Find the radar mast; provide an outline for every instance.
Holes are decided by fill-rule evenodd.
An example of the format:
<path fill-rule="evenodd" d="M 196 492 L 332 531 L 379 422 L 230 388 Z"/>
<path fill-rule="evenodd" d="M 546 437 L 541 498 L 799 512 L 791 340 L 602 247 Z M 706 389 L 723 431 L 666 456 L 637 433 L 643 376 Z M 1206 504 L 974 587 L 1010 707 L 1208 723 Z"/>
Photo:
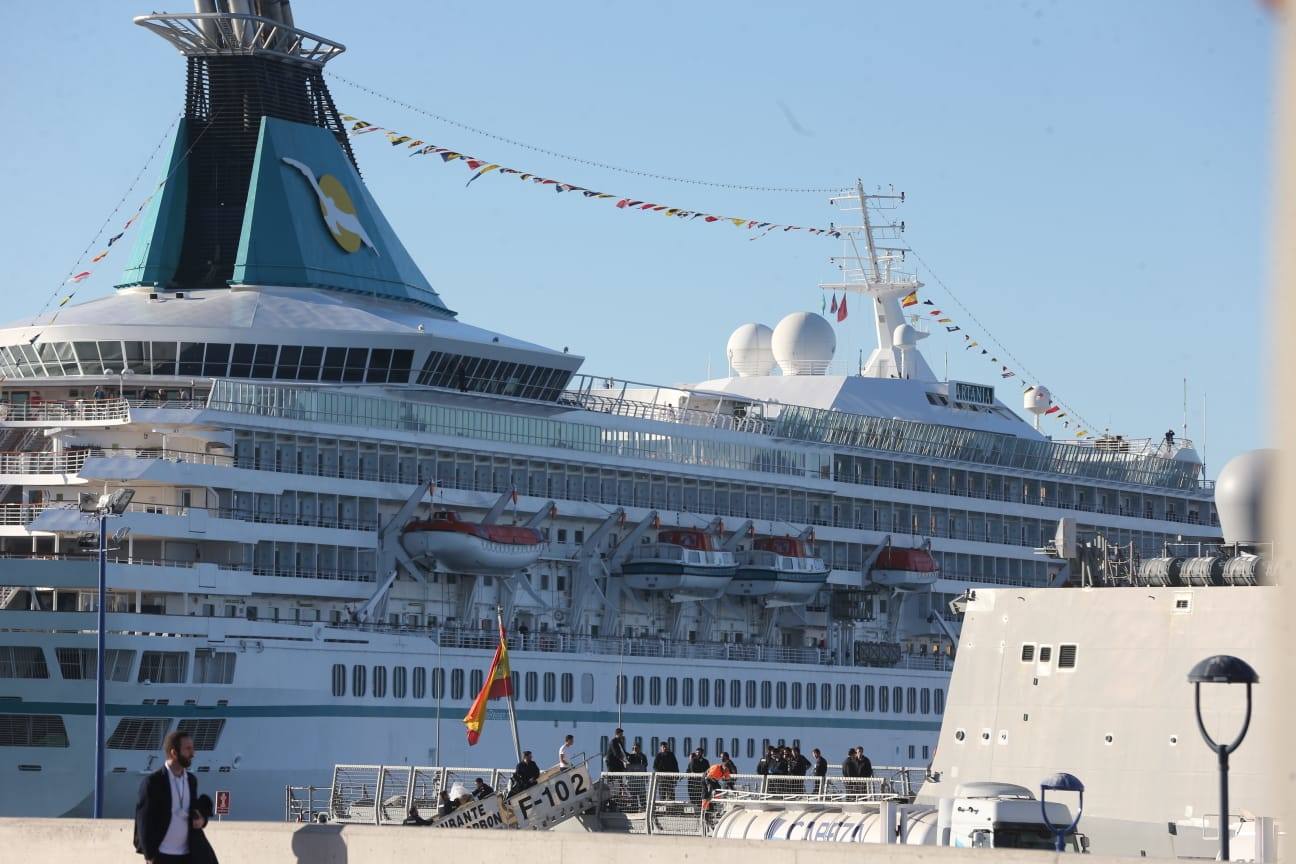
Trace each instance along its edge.
<path fill-rule="evenodd" d="M 901 299 L 923 287 L 915 275 L 899 270 L 909 249 L 900 243 L 904 222 L 881 217 L 882 211 L 893 210 L 905 201 L 905 194 L 893 192 L 865 193 L 861 180 L 857 179 L 854 190 L 830 199 L 831 203 L 861 223 L 857 225 L 838 226 L 843 235 L 844 254 L 830 259 L 839 270 L 840 280 L 820 284 L 822 290 L 869 297 L 875 324 L 877 345 L 859 373 L 865 377 L 937 380 L 916 346 L 916 341 L 929 335 L 907 324 L 901 306 Z M 881 240 L 895 245 L 879 245 Z"/>

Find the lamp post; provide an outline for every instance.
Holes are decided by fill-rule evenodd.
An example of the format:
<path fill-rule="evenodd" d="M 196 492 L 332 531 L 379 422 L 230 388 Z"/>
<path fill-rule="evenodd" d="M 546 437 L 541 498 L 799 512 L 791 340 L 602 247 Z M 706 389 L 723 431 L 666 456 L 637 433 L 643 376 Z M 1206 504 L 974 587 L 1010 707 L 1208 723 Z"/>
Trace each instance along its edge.
<path fill-rule="evenodd" d="M 1194 685 L 1194 699 L 1196 718 L 1200 733 L 1210 748 L 1216 752 L 1218 757 L 1220 784 L 1220 861 L 1230 861 L 1228 784 L 1229 756 L 1240 744 L 1248 731 L 1252 710 L 1252 685 L 1259 682 L 1258 675 L 1250 665 L 1239 658 L 1227 655 L 1215 655 L 1202 660 L 1192 668 L 1188 675 L 1188 681 Z M 1202 716 L 1200 687 L 1203 683 L 1246 684 L 1246 711 L 1242 727 L 1236 738 L 1229 744 L 1216 742 L 1206 729 Z"/>
<path fill-rule="evenodd" d="M 1073 833 L 1078 825 L 1083 812 L 1084 785 L 1076 776 L 1065 772 L 1060 772 L 1044 779 L 1040 786 L 1040 804 L 1043 821 L 1054 836 L 1055 851 L 1064 853 L 1067 835 Z M 1066 792 L 1076 792 L 1079 797 L 1077 812 L 1070 825 L 1065 827 L 1055 826 L 1049 818 L 1045 795 L 1048 790 Z"/>
<path fill-rule="evenodd" d="M 85 493 L 80 496 L 79 510 L 83 513 L 96 516 L 98 522 L 98 554 L 96 674 L 95 755 L 95 775 L 93 805 L 93 819 L 103 819 L 105 759 L 105 734 L 106 718 L 105 701 L 106 679 L 106 586 L 107 520 L 109 516 L 119 515 L 126 510 L 134 494 L 134 489 L 123 488 L 113 492 L 100 495 Z"/>

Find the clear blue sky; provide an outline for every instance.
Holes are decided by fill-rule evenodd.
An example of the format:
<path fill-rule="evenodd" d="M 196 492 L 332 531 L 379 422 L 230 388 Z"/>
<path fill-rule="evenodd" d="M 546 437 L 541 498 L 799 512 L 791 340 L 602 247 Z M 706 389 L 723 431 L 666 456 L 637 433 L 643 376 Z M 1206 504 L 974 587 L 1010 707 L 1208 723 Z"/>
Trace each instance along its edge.
<path fill-rule="evenodd" d="M 659 173 L 762 185 L 892 184 L 906 192 L 907 239 L 957 295 L 1052 390 L 1095 424 L 1137 437 L 1182 423 L 1182 378 L 1190 379 L 1190 434 L 1200 439 L 1202 392 L 1208 393 L 1211 474 L 1236 452 L 1265 443 L 1265 326 L 1274 24 L 1259 2 L 865 2 L 827 5 L 758 2 L 494 4 L 296 0 L 297 24 L 347 44 L 333 71 L 399 98 L 482 128 L 564 152 Z M 491 175 L 465 189 L 466 169 L 403 156 L 374 136 L 355 143 L 360 166 L 386 214 L 443 298 L 464 320 L 587 356 L 586 371 L 668 384 L 724 369 L 724 343 L 735 326 L 818 306 L 835 241 L 785 234 L 750 242 L 745 231 L 631 213 Z M 67 272 L 182 106 L 184 62 L 166 43 L 129 23 L 148 3 L 48 1 L 4 4 L 9 41 L 0 59 L 0 103 L 9 131 L 3 149 L 9 205 L 1 213 L 9 319 L 34 313 Z M 834 219 L 824 195 L 736 192 L 609 173 L 502 144 L 394 107 L 334 80 L 332 90 L 341 110 L 479 156 L 591 188 L 692 209 L 812 226 Z M 1001 384 L 993 369 L 962 351 L 962 339 L 940 333 L 923 343 L 930 365 L 957 378 Z M 869 319 L 856 311 L 839 330 L 839 359 L 873 347 Z M 81 296 L 109 292 L 126 256 L 116 250 Z M 1001 395 L 1016 409 L 1020 387 L 1002 386 Z M 947 306 L 947 293 L 932 284 L 925 295 Z M 186 0 L 169 0 L 168 11 L 188 11 Z M 132 193 L 131 211 L 152 180 Z"/>

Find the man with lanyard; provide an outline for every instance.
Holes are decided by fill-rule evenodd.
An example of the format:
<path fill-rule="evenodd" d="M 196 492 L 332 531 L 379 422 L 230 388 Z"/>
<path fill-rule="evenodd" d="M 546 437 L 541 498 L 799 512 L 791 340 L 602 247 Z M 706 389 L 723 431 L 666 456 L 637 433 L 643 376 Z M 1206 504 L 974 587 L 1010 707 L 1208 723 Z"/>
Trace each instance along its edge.
<path fill-rule="evenodd" d="M 146 776 L 140 785 L 136 809 L 134 842 L 136 851 L 143 855 L 147 864 L 169 864 L 190 861 L 190 830 L 204 828 L 207 820 L 191 813 L 197 790 L 197 779 L 186 770 L 192 763 L 194 749 L 191 736 L 187 732 L 171 731 L 164 741 L 165 764 L 162 768 Z"/>

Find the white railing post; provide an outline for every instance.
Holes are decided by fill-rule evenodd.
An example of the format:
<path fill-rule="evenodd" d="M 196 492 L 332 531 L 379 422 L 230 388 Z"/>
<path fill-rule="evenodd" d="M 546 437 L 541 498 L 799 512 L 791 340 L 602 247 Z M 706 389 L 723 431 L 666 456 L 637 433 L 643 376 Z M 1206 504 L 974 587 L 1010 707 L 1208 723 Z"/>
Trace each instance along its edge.
<path fill-rule="evenodd" d="M 653 832 L 652 824 L 655 810 L 657 787 L 657 774 L 655 771 L 650 774 L 647 788 L 645 798 L 646 803 L 644 816 L 645 820 L 645 833 L 651 835 Z"/>

